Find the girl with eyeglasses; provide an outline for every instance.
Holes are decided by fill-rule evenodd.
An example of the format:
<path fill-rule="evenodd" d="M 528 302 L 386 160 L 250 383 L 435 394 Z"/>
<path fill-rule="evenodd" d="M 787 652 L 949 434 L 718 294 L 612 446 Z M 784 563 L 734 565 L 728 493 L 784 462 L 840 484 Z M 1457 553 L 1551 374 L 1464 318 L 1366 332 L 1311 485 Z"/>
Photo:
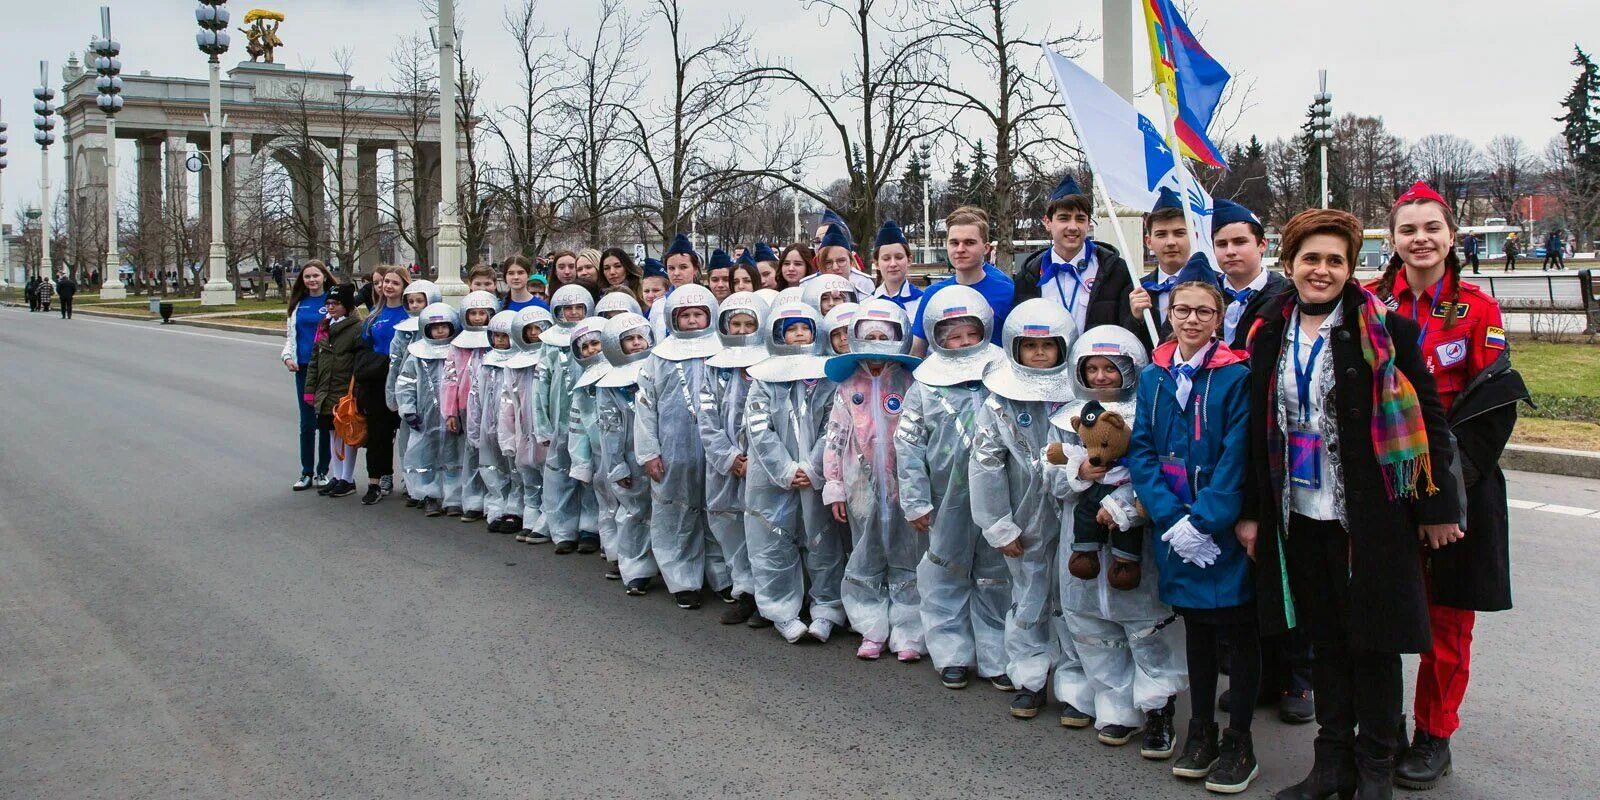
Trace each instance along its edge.
<path fill-rule="evenodd" d="M 1179 778 L 1204 779 L 1207 790 L 1228 793 L 1243 792 L 1259 773 L 1251 738 L 1251 722 L 1260 679 L 1259 632 L 1249 557 L 1233 530 L 1239 514 L 1249 448 L 1249 373 L 1245 356 L 1218 339 L 1226 301 L 1213 281 L 1189 281 L 1172 288 L 1167 314 L 1173 337 L 1156 349 L 1138 384 L 1136 415 L 1127 462 L 1138 495 L 1151 519 L 1160 599 L 1186 621 L 1186 648 L 1192 695 L 1192 716 L 1185 745 L 1172 771 Z M 1215 718 L 1220 641 L 1231 642 L 1229 721 L 1221 736 Z M 1165 722 L 1171 725 L 1172 703 L 1168 703 Z"/>

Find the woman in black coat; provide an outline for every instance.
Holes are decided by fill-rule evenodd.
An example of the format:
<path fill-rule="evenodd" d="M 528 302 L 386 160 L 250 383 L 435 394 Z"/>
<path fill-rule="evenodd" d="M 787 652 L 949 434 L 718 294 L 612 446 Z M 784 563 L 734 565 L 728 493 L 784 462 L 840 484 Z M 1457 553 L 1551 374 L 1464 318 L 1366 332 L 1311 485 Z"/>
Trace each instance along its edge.
<path fill-rule="evenodd" d="M 1313 209 L 1296 216 L 1285 226 L 1281 251 L 1295 288 L 1265 308 L 1251 336 L 1251 462 L 1238 534 L 1255 559 L 1263 636 L 1302 625 L 1312 639 L 1318 730 L 1315 764 L 1308 778 L 1276 795 L 1281 800 L 1318 800 L 1329 797 L 1391 798 L 1396 732 L 1402 719 L 1401 653 L 1416 653 L 1431 647 L 1427 599 L 1417 541 L 1436 547 L 1461 539 L 1456 485 L 1450 474 L 1453 452 L 1443 410 L 1417 344 L 1419 328 L 1351 281 L 1362 227 L 1346 212 Z M 1410 449 L 1382 446 L 1376 442 L 1374 410 L 1382 400 L 1384 437 L 1410 444 Z"/>

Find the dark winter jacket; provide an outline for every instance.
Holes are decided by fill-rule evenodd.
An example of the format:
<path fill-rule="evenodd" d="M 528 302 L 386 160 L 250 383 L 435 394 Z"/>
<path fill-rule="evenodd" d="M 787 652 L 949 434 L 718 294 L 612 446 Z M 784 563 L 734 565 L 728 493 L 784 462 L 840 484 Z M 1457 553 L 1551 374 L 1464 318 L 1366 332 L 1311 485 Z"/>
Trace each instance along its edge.
<path fill-rule="evenodd" d="M 1415 322 L 1398 313 L 1387 313 L 1385 323 L 1394 345 L 1396 364 L 1417 390 L 1427 430 L 1433 481 L 1439 491 L 1411 500 L 1389 500 L 1373 448 L 1370 426 L 1373 410 L 1373 371 L 1364 358 L 1359 328 L 1361 289 L 1353 283 L 1343 292 L 1344 317 L 1329 340 L 1335 384 L 1325 413 L 1336 415 L 1341 478 L 1350 546 L 1349 600 L 1343 627 L 1349 634 L 1348 644 L 1357 649 L 1389 653 L 1420 653 L 1432 647 L 1418 525 L 1459 522 L 1460 514 L 1456 483 L 1449 467 L 1455 455 L 1443 408 L 1418 346 L 1419 328 Z M 1283 486 L 1275 484 L 1269 466 L 1266 426 L 1268 404 L 1277 402 L 1268 390 L 1283 351 L 1287 325 L 1285 306 L 1295 300 L 1291 291 L 1274 300 L 1262 312 L 1263 322 L 1251 341 L 1250 466 L 1241 518 L 1259 521 L 1255 564 L 1263 636 L 1281 632 L 1288 627 L 1285 591 L 1289 584 L 1281 554 L 1286 514 L 1281 505 Z"/>
<path fill-rule="evenodd" d="M 1148 545 L 1153 547 L 1158 569 L 1160 599 L 1170 606 L 1195 609 L 1231 608 L 1247 603 L 1255 593 L 1248 559 L 1234 532 L 1242 501 L 1240 488 L 1248 473 L 1249 441 L 1248 410 L 1250 374 L 1244 355 L 1222 345 L 1216 346 L 1194 378 L 1187 408 L 1177 406 L 1176 381 L 1170 371 L 1178 345 L 1171 341 L 1158 348 L 1151 364 L 1142 371 L 1137 390 L 1136 417 L 1126 462 L 1138 495 L 1154 526 Z M 1197 530 L 1211 538 L 1221 551 L 1214 564 L 1203 568 L 1187 563 L 1160 536 L 1186 516 Z M 1163 458 L 1176 458 L 1183 468 L 1194 501 L 1186 504 L 1169 485 L 1163 473 Z"/>
<path fill-rule="evenodd" d="M 1126 262 L 1116 249 L 1104 243 L 1088 240 L 1084 246 L 1095 248 L 1094 255 L 1098 263 L 1095 282 L 1091 290 L 1085 320 L 1085 330 L 1101 325 L 1116 325 L 1133 332 L 1149 350 L 1153 346 L 1143 320 L 1133 314 L 1129 308 L 1129 297 L 1133 284 Z M 1048 246 L 1030 254 L 1013 277 L 1015 286 L 1012 308 L 1026 300 L 1041 297 L 1040 277 L 1042 257 L 1052 248 Z"/>
<path fill-rule="evenodd" d="M 55 282 L 55 288 L 58 295 L 65 300 L 70 300 L 75 294 L 78 287 L 75 281 L 69 277 L 65 276 Z"/>
<path fill-rule="evenodd" d="M 1463 527 L 1466 537 L 1442 549 L 1428 551 L 1431 595 L 1435 604 L 1476 611 L 1500 611 L 1512 608 L 1510 580 L 1507 483 L 1498 461 L 1515 425 L 1518 401 L 1531 401 L 1522 377 L 1511 367 L 1509 352 L 1504 350 L 1490 366 L 1478 374 L 1456 398 L 1447 417 L 1456 446 L 1455 478 L 1460 488 L 1459 496 L 1465 510 Z"/>
<path fill-rule="evenodd" d="M 1293 291 L 1293 284 L 1279 272 L 1269 271 L 1266 286 L 1247 302 L 1233 338 L 1228 344 L 1235 350 L 1245 350 L 1247 336 L 1256 319 L 1260 317 L 1262 310 L 1274 299 L 1284 293 Z"/>
<path fill-rule="evenodd" d="M 361 321 L 353 314 L 329 326 L 327 337 L 315 344 L 306 379 L 306 391 L 314 395 L 313 405 L 317 414 L 332 414 L 337 401 L 348 392 L 358 354 L 365 348 L 360 337 Z"/>

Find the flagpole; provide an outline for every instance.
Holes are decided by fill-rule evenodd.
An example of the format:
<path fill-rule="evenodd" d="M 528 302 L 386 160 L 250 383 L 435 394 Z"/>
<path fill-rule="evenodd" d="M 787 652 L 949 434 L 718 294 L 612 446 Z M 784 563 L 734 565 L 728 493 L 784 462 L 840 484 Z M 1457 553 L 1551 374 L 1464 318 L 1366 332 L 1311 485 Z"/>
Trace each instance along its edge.
<path fill-rule="evenodd" d="M 1114 205 L 1107 194 L 1101 181 L 1097 179 L 1091 179 L 1096 195 L 1109 218 L 1120 249 L 1124 256 L 1123 260 L 1131 278 L 1133 286 L 1140 286 L 1142 277 L 1136 270 L 1131 259 L 1132 250 L 1130 249 L 1117 217 Z M 1160 344 L 1161 340 L 1152 310 L 1148 307 L 1143 314 L 1153 347 Z"/>

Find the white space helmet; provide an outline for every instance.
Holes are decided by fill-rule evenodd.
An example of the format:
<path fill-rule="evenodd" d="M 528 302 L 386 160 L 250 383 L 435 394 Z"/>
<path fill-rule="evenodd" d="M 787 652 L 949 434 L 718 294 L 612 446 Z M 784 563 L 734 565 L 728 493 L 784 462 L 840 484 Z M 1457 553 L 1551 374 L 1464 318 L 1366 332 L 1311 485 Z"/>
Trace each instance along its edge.
<path fill-rule="evenodd" d="M 583 370 L 574 386 L 580 388 L 588 387 L 593 384 L 609 370 L 610 366 L 603 351 L 602 334 L 607 320 L 597 316 L 585 318 L 572 328 L 571 343 L 574 359 Z M 602 346 L 587 357 L 581 355 L 583 348 L 590 342 Z"/>
<path fill-rule="evenodd" d="M 495 366 L 504 366 L 509 358 L 517 352 L 516 346 L 512 335 L 516 312 L 507 310 L 497 312 L 491 319 L 488 328 L 491 348 L 484 358 L 484 363 Z M 504 349 L 499 348 L 494 345 L 493 337 L 495 333 L 507 335 L 508 343 Z"/>
<path fill-rule="evenodd" d="M 747 368 L 749 375 L 754 379 L 772 382 L 821 379 L 825 374 L 826 352 L 825 337 L 822 332 L 822 319 L 817 309 L 801 301 L 792 301 L 778 306 L 771 312 L 764 328 L 769 357 Z M 785 331 L 792 325 L 804 325 L 812 331 L 812 341 L 807 344 L 785 344 Z"/>
<path fill-rule="evenodd" d="M 814 275 L 803 283 L 804 300 L 820 310 L 822 299 L 825 294 L 839 293 L 843 295 L 845 303 L 857 303 L 859 299 L 856 287 L 845 277 L 828 273 Z"/>
<path fill-rule="evenodd" d="M 1147 351 L 1136 335 L 1117 325 L 1101 325 L 1090 329 L 1081 334 L 1072 347 L 1069 355 L 1070 371 L 1069 377 L 1075 390 L 1075 400 L 1052 415 L 1051 422 L 1063 430 L 1072 432 L 1071 419 L 1080 415 L 1084 403 L 1091 400 L 1098 402 L 1106 409 L 1116 412 L 1131 420 L 1135 412 L 1134 402 L 1140 373 L 1149 362 Z M 1101 389 L 1090 388 L 1085 380 L 1085 367 L 1088 359 L 1099 356 L 1109 359 L 1119 372 L 1121 379 L 1117 388 Z"/>
<path fill-rule="evenodd" d="M 593 299 L 588 289 L 579 284 L 567 284 L 559 289 L 552 295 L 550 304 L 552 311 L 553 327 L 547 331 L 542 340 L 546 343 L 562 347 L 569 347 L 571 330 L 578 323 L 564 321 L 561 312 L 563 308 L 571 306 L 581 306 L 584 310 L 584 318 L 591 316 L 593 311 Z"/>
<path fill-rule="evenodd" d="M 414 294 L 423 294 L 426 298 L 426 303 L 430 305 L 436 303 L 442 302 L 442 292 L 434 282 L 424 279 L 418 279 L 406 285 L 402 293 L 402 302 L 406 296 Z"/>
<path fill-rule="evenodd" d="M 624 291 L 611 291 L 603 295 L 595 305 L 593 311 L 594 315 L 604 318 L 610 318 L 624 312 L 642 314 L 641 306 L 631 293 Z"/>
<path fill-rule="evenodd" d="M 982 294 L 968 286 L 956 284 L 941 289 L 929 298 L 923 311 L 922 327 L 928 342 L 929 354 L 914 372 L 914 379 L 931 386 L 950 386 L 981 379 L 989 363 L 1004 353 L 992 343 L 993 310 Z M 975 323 L 980 326 L 981 336 L 977 344 L 957 349 L 945 348 L 942 343 L 942 329 L 957 323 Z"/>
<path fill-rule="evenodd" d="M 771 301 L 770 307 L 775 309 L 783 305 L 793 302 L 805 302 L 805 290 L 803 286 L 795 285 L 778 291 L 775 299 Z"/>
<path fill-rule="evenodd" d="M 1048 299 L 1034 298 L 1013 308 L 1002 329 L 1002 347 L 1006 358 L 995 362 L 984 377 L 985 386 L 998 395 L 1015 401 L 1043 401 L 1066 402 L 1073 398 L 1069 353 L 1078 335 L 1072 319 L 1064 307 Z M 1056 364 L 1046 368 L 1025 367 L 1019 362 L 1020 346 L 1026 339 L 1055 339 L 1060 354 Z"/>
<path fill-rule="evenodd" d="M 448 355 L 452 340 L 459 332 L 459 324 L 456 310 L 442 302 L 435 302 L 424 308 L 418 317 L 420 334 L 408 347 L 408 352 L 420 358 L 435 359 Z M 434 339 L 428 337 L 428 330 L 433 324 L 449 324 L 449 333 L 442 338 Z"/>
<path fill-rule="evenodd" d="M 462 300 L 460 308 L 460 318 L 462 331 L 453 342 L 456 346 L 467 349 L 481 349 L 489 346 L 487 334 L 487 319 L 483 325 L 471 325 L 468 320 L 469 312 L 478 309 L 487 309 L 491 317 L 499 308 L 499 300 L 492 292 L 480 290 L 468 293 Z"/>
<path fill-rule="evenodd" d="M 647 342 L 653 342 L 654 335 L 651 323 L 642 315 L 631 312 L 625 312 L 606 321 L 602 331 L 602 344 L 603 352 L 612 369 L 598 380 L 597 385 L 603 388 L 617 388 L 635 384 L 640 370 L 651 352 L 649 347 L 630 354 L 624 353 L 622 341 L 634 333 L 644 336 Z"/>
<path fill-rule="evenodd" d="M 537 363 L 542 347 L 542 342 L 538 340 L 529 341 L 525 335 L 528 325 L 537 325 L 542 334 L 553 326 L 553 318 L 548 310 L 540 306 L 529 306 L 516 312 L 511 327 L 511 337 L 514 353 L 506 362 L 506 366 L 512 368 L 523 368 L 532 366 Z"/>
<path fill-rule="evenodd" d="M 754 293 L 761 298 L 767 304 L 768 308 L 775 308 L 779 303 L 779 297 L 781 293 L 777 290 L 766 288 L 756 289 Z"/>
<path fill-rule="evenodd" d="M 831 342 L 833 332 L 842 328 L 847 328 L 850 322 L 853 321 L 860 307 L 857 303 L 844 303 L 834 307 L 823 319 L 821 340 L 826 344 L 824 352 L 831 355 L 838 355 L 833 349 Z"/>
<path fill-rule="evenodd" d="M 674 361 L 708 357 L 721 350 L 721 344 L 711 324 L 699 330 L 679 331 L 677 317 L 682 310 L 693 308 L 703 308 L 706 312 L 709 323 L 718 319 L 718 301 L 707 287 L 697 284 L 688 284 L 675 289 L 665 299 L 663 305 L 664 323 L 669 334 L 668 338 L 655 346 L 654 353 L 663 359 Z"/>
<path fill-rule="evenodd" d="M 707 365 L 716 368 L 746 368 L 767 357 L 764 326 L 768 311 L 767 303 L 754 292 L 737 292 L 729 296 L 720 304 L 716 326 L 717 332 L 724 349 L 708 359 Z M 737 315 L 745 315 L 752 318 L 755 324 L 751 333 L 734 335 L 727 332 L 731 318 Z"/>

